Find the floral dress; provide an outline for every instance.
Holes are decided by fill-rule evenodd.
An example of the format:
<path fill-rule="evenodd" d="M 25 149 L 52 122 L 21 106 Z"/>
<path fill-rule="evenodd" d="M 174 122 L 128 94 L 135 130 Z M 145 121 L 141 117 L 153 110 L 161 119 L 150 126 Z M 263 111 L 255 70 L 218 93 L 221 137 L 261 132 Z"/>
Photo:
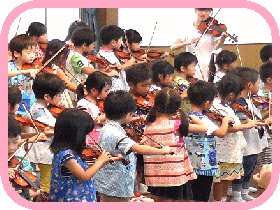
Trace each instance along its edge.
<path fill-rule="evenodd" d="M 76 178 L 64 165 L 68 160 L 75 159 L 85 171 L 88 167 L 84 161 L 76 154 L 71 150 L 66 150 L 58 152 L 54 156 L 52 167 L 51 185 L 50 196 L 50 201 L 53 202 L 96 202 L 96 193 L 94 185 L 94 181 L 93 178 L 85 182 L 82 181 Z"/>

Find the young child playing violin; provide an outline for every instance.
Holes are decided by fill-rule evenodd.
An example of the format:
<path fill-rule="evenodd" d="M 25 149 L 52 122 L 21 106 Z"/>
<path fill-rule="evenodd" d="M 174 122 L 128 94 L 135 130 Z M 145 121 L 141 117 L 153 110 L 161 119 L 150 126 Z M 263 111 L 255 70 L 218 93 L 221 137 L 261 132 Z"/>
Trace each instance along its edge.
<path fill-rule="evenodd" d="M 78 100 L 77 105 L 77 109 L 83 110 L 89 113 L 92 118 L 95 122 L 96 126 L 92 132 L 90 132 L 90 136 L 87 139 L 87 144 L 92 144 L 95 140 L 97 143 L 100 132 L 101 125 L 103 125 L 106 119 L 104 112 L 104 100 L 109 93 L 110 88 L 111 84 L 111 79 L 106 75 L 101 72 L 94 72 L 89 75 L 84 84 L 80 84 L 77 89 L 77 94 Z"/>
<path fill-rule="evenodd" d="M 228 127 L 230 122 L 233 122 L 232 118 L 225 116 L 222 120 L 222 122 L 220 126 L 210 120 L 203 112 L 204 110 L 208 110 L 211 108 L 214 98 L 216 97 L 217 91 L 214 85 L 210 83 L 203 81 L 198 81 L 191 84 L 188 90 L 188 95 L 191 105 L 191 110 L 187 115 L 193 115 L 198 116 L 201 121 L 205 124 L 207 130 L 203 130 L 196 132 L 189 132 L 188 136 L 184 137 L 186 144 L 186 146 L 189 152 L 193 167 L 197 175 L 197 179 L 191 181 L 192 188 L 193 194 L 193 200 L 207 202 L 209 198 L 211 190 L 213 179 L 214 176 L 218 175 L 218 164 L 216 158 L 216 142 L 214 136 L 223 137 L 227 134 Z"/>
<path fill-rule="evenodd" d="M 94 42 L 96 41 L 96 37 L 95 32 L 88 28 L 78 28 L 72 33 L 71 40 L 74 45 L 74 49 L 70 52 L 66 61 L 66 69 L 74 75 L 79 81 L 80 82 L 86 79 L 87 75 L 94 72 L 100 70 L 94 69 L 93 67 L 90 63 L 90 61 L 82 54 L 86 53 L 90 53 L 93 51 L 94 47 Z M 114 70 L 108 73 L 104 70 L 105 75 L 106 74 L 109 76 L 114 76 L 119 75 L 117 74 L 119 73 Z"/>
<path fill-rule="evenodd" d="M 56 120 L 56 119 L 50 112 L 47 107 L 49 103 L 50 104 L 57 105 L 61 99 L 61 95 L 65 88 L 64 82 L 60 79 L 57 75 L 48 73 L 37 75 L 33 84 L 33 90 L 37 99 L 36 103 L 33 104 L 30 111 L 33 118 L 34 119 L 49 126 L 47 129 L 49 130 L 48 135 L 50 141 L 43 142 L 39 142 L 33 145 L 28 154 L 31 162 L 37 164 L 40 170 L 40 188 L 45 192 L 49 192 L 50 188 L 51 162 L 52 164 L 53 155 L 49 148 L 53 138 L 53 130 Z"/>
<path fill-rule="evenodd" d="M 100 38 L 103 44 L 100 48 L 98 54 L 111 64 L 116 65 L 119 70 L 120 70 L 119 73 L 118 77 L 112 77 L 112 84 L 111 91 L 122 90 L 129 91 L 129 87 L 126 81 L 126 73 L 124 69 L 134 64 L 135 64 L 135 62 L 134 58 L 125 61 L 125 63 L 118 58 L 114 51 L 120 51 L 122 46 L 123 42 L 124 31 L 122 29 L 115 25 L 105 25 L 100 31 Z"/>
<path fill-rule="evenodd" d="M 45 57 L 45 53 L 47 46 L 48 40 L 47 33 L 47 29 L 45 25 L 39 22 L 33 22 L 29 25 L 27 33 L 32 39 L 38 43 L 38 45 L 36 45 L 35 60 L 37 60 L 41 62 L 43 61 Z"/>
<path fill-rule="evenodd" d="M 153 155 L 170 154 L 172 151 L 167 145 L 160 149 L 144 145 L 139 144 L 127 136 L 126 131 L 122 128 L 121 124 L 128 124 L 131 120 L 136 108 L 136 104 L 134 99 L 127 92 L 119 90 L 115 92 L 110 92 L 108 96 L 105 98 L 104 107 L 104 111 L 108 119 L 101 131 L 99 139 L 99 143 L 103 149 L 114 155 L 119 153 L 126 159 L 130 161 L 129 165 L 125 166 L 120 162 L 110 163 L 105 166 L 96 173 L 95 177 L 96 191 L 102 195 L 105 202 L 128 202 L 131 196 L 133 196 L 135 191 L 136 171 L 136 160 L 135 153 Z"/>
<path fill-rule="evenodd" d="M 181 95 L 183 99 L 187 99 L 182 102 L 182 108 L 186 115 L 190 110 L 191 106 L 187 98 L 187 90 L 191 83 L 197 80 L 192 77 L 195 75 L 196 70 L 195 66 L 196 66 L 198 61 L 197 60 L 196 56 L 188 52 L 183 52 L 175 56 L 174 61 L 174 67 L 176 71 L 178 74 L 174 79 L 172 83 L 173 86 L 181 92 Z"/>
<path fill-rule="evenodd" d="M 212 70 L 209 76 L 212 76 L 213 78 L 213 83 L 217 83 L 220 79 L 230 71 L 235 68 L 236 68 L 237 64 L 236 65 L 237 56 L 235 53 L 227 50 L 223 50 L 216 56 L 216 60 L 215 63 L 216 63 L 218 67 L 218 71 L 216 73 L 216 68 Z M 209 81 L 210 83 L 210 80 Z"/>
<path fill-rule="evenodd" d="M 263 97 L 265 97 L 268 101 L 268 105 L 267 103 L 260 106 L 259 107 L 261 110 L 263 119 L 266 119 L 269 123 L 269 130 L 267 139 L 268 143 L 268 147 L 264 148 L 262 152 L 260 153 L 259 162 L 259 169 L 261 169 L 263 165 L 268 165 L 272 163 L 272 111 L 272 61 L 267 61 L 269 62 L 265 62 L 260 68 L 259 71 L 261 80 L 264 84 L 263 88 L 258 91 L 258 96 Z"/>
<path fill-rule="evenodd" d="M 268 61 L 272 61 L 272 45 L 270 44 L 268 45 L 266 45 L 261 49 L 259 55 L 260 53 L 260 57 L 262 61 L 263 63 L 264 61 L 264 63 Z"/>
<path fill-rule="evenodd" d="M 249 120 L 246 124 L 242 124 L 232 108 L 228 104 L 232 101 L 236 100 L 239 96 L 241 92 L 244 88 L 244 83 L 240 77 L 232 74 L 233 75 L 225 75 L 217 84 L 218 96 L 214 99 L 212 109 L 217 112 L 223 115 L 226 115 L 234 119 L 234 124 L 232 123 L 228 128 L 228 132 L 223 138 L 215 137 L 216 141 L 217 156 L 217 160 L 219 164 L 219 173 L 214 177 L 213 194 L 215 201 L 226 201 L 227 197 L 228 188 L 232 181 L 233 180 L 240 179 L 244 175 L 244 171 L 242 163 L 243 157 L 243 151 L 246 145 L 246 141 L 241 131 L 247 129 L 253 128 L 258 126 L 258 121 L 254 120 Z"/>
<path fill-rule="evenodd" d="M 250 201 L 254 199 L 253 197 L 249 195 L 249 187 L 252 174 L 257 164 L 258 159 L 258 155 L 264 148 L 268 146 L 267 138 L 267 134 L 263 126 L 260 125 L 265 125 L 265 122 L 259 121 L 259 127 L 255 128 L 247 129 L 242 131 L 247 143 L 247 145 L 244 150 L 243 157 L 244 176 L 241 179 L 233 181 L 232 190 L 233 200 L 239 202 Z M 262 119 L 261 112 L 259 108 L 252 103 L 251 99 L 251 95 L 256 95 L 259 89 L 260 77 L 259 72 L 253 69 L 246 67 L 238 67 L 228 73 L 229 74 L 235 74 L 239 76 L 243 79 L 245 83 L 245 87 L 242 91 L 238 101 L 240 105 L 250 111 L 251 117 L 239 111 L 243 110 L 237 110 L 241 123 L 245 123 L 248 121 L 248 117 L 255 119 Z"/>
<path fill-rule="evenodd" d="M 30 201 L 40 193 L 40 191 L 35 190 L 30 187 L 24 187 L 17 184 L 17 183 L 20 183 L 12 180 L 16 179 L 20 179 L 19 175 L 17 173 L 17 166 L 17 162 L 21 161 L 23 157 L 23 155 L 17 152 L 20 138 L 21 130 L 20 126 L 12 114 L 8 114 L 8 158 L 9 162 L 8 173 L 9 178 L 13 187 L 20 195 L 22 197 Z M 27 172 L 31 173 L 35 172 L 29 161 L 26 157 L 20 166 L 23 171 L 27 171 Z"/>
<path fill-rule="evenodd" d="M 172 75 L 174 72 L 174 68 L 168 61 L 164 60 L 158 60 L 151 66 L 152 74 L 152 82 L 153 84 L 151 85 L 150 92 L 152 92 L 154 94 L 158 91 L 165 87 L 170 87 L 172 82 Z"/>
<path fill-rule="evenodd" d="M 188 200 L 192 200 L 192 192 L 191 187 L 188 181 L 196 178 L 196 175 L 192 167 L 184 141 L 180 140 L 180 137 L 186 136 L 188 132 L 189 124 L 185 114 L 181 111 L 180 113 L 181 119 L 175 121 L 173 118 L 179 111 L 181 104 L 181 98 L 178 92 L 169 88 L 165 88 L 156 93 L 154 106 L 151 110 L 147 118 L 147 126 L 145 127 L 143 139 L 140 144 L 147 144 L 155 147 L 168 146 L 172 148 L 175 154 L 176 155 L 144 155 L 144 162 L 145 182 L 148 187 L 148 192 L 161 198 L 161 201 Z"/>
<path fill-rule="evenodd" d="M 51 179 L 50 200 L 52 202 L 96 202 L 96 193 L 93 178 L 92 178 L 100 168 L 104 167 L 109 161 L 116 161 L 120 159 L 120 157 L 112 157 L 108 152 L 104 151 L 99 157 L 95 163 L 90 167 L 81 159 L 82 152 L 86 147 L 86 136 L 94 129 L 94 122 L 89 114 L 83 111 L 74 109 L 66 109 L 58 116 L 55 128 L 54 139 L 50 147 L 51 151 L 55 154 L 52 163 Z"/>
<path fill-rule="evenodd" d="M 27 105 L 29 109 L 36 100 L 35 96 L 32 90 L 32 80 L 29 79 L 36 76 L 37 70 L 35 66 L 30 68 L 26 70 L 23 69 L 24 64 L 32 64 L 35 58 L 35 47 L 37 43 L 25 34 L 15 36 L 10 42 L 9 45 L 9 49 L 12 54 L 13 60 L 9 62 L 8 69 L 8 85 L 15 85 L 19 87 L 22 93 L 22 99 Z M 23 116 L 27 115 L 24 109 L 21 104 L 17 113 Z"/>

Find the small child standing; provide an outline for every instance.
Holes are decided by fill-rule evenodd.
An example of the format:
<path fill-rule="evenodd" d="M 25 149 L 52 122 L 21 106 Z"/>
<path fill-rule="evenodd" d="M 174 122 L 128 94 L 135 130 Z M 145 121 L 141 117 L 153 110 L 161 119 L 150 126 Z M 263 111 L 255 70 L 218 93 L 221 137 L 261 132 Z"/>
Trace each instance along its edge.
<path fill-rule="evenodd" d="M 165 87 L 170 87 L 172 82 L 172 75 L 174 72 L 174 68 L 168 61 L 162 60 L 158 60 L 151 66 L 152 74 L 152 83 L 153 83 L 150 89 L 150 92 L 155 93 L 155 92 L 160 90 Z"/>
<path fill-rule="evenodd" d="M 108 152 L 104 151 L 93 165 L 89 168 L 81 158 L 82 152 L 86 147 L 86 136 L 94 127 L 94 123 L 89 114 L 80 110 L 72 109 L 66 109 L 58 116 L 55 128 L 54 139 L 50 147 L 51 151 L 55 154 L 52 163 L 51 181 L 50 200 L 52 202 L 96 202 L 96 195 L 93 178 L 96 172 L 110 161 L 114 161 L 119 160 L 119 157 L 112 158 Z"/>
<path fill-rule="evenodd" d="M 90 134 L 90 135 L 87 139 L 87 144 L 93 144 L 94 139 L 97 143 L 101 129 L 101 125 L 103 125 L 106 119 L 104 112 L 104 100 L 109 93 L 111 82 L 110 78 L 106 75 L 100 72 L 94 72 L 89 75 L 84 84 L 84 85 L 80 84 L 77 89 L 77 96 L 79 101 L 77 103 L 77 109 L 79 109 L 88 112 L 94 121 L 96 125 L 94 129 Z"/>
<path fill-rule="evenodd" d="M 136 108 L 135 100 L 126 92 L 122 91 L 117 91 L 115 92 L 111 92 L 105 99 L 104 106 L 104 110 L 108 120 L 101 130 L 99 141 L 101 147 L 113 155 L 120 153 L 125 159 L 127 159 L 131 162 L 126 166 L 119 162 L 110 163 L 98 171 L 95 176 L 96 189 L 103 197 L 103 201 L 108 202 L 128 202 L 131 196 L 133 196 L 135 192 L 134 190 L 136 178 L 136 160 L 135 153 L 151 155 L 171 154 L 171 149 L 167 146 L 165 146 L 161 149 L 156 148 L 145 145 L 140 145 L 128 137 L 125 131 L 120 124 L 128 124 L 132 118 L 132 114 Z"/>
<path fill-rule="evenodd" d="M 191 161 L 197 175 L 197 179 L 191 181 L 192 188 L 193 194 L 193 199 L 196 201 L 200 201 L 207 202 L 209 198 L 211 190 L 213 179 L 214 176 L 218 175 L 218 165 L 216 157 L 216 142 L 214 136 L 223 137 L 227 134 L 228 127 L 230 122 L 234 120 L 227 116 L 223 118 L 222 123 L 220 127 L 215 123 L 210 120 L 203 112 L 204 110 L 208 110 L 211 108 L 214 98 L 216 97 L 217 91 L 214 84 L 208 82 L 202 81 L 198 81 L 192 84 L 191 84 L 188 90 L 188 94 L 191 105 L 191 110 L 187 115 L 195 115 L 199 117 L 203 121 L 207 128 L 206 132 L 189 132 L 188 136 L 184 138 L 186 142 L 187 149 L 189 150 Z"/>
<path fill-rule="evenodd" d="M 180 114 L 182 119 L 178 120 L 173 120 L 172 118 L 179 110 L 181 106 L 181 97 L 176 91 L 168 88 L 165 88 L 158 92 L 155 97 L 155 105 L 151 110 L 147 118 L 148 123 L 144 131 L 144 135 L 141 144 L 145 144 L 157 147 L 161 147 L 161 145 L 172 147 L 175 154 L 173 155 L 144 155 L 144 162 L 145 182 L 148 187 L 148 192 L 159 197 L 164 198 L 164 201 L 183 200 L 192 200 L 192 192 L 191 187 L 188 181 L 191 180 L 196 179 L 196 175 L 192 167 L 185 144 L 185 143 L 179 139 L 187 135 L 189 125 L 186 116 L 182 111 Z"/>
<path fill-rule="evenodd" d="M 46 73 L 36 76 L 33 85 L 33 90 L 37 100 L 32 106 L 30 111 L 34 119 L 47 125 L 51 127 L 51 128 L 47 137 L 49 137 L 49 141 L 43 142 L 39 142 L 33 145 L 31 149 L 28 154 L 31 162 L 37 164 L 40 170 L 40 187 L 43 191 L 48 193 L 50 189 L 51 167 L 53 156 L 49 148 L 51 144 L 53 137 L 53 128 L 55 125 L 56 119 L 50 112 L 47 108 L 47 104 L 57 105 L 61 99 L 61 95 L 65 88 L 64 82 L 56 75 L 47 73 Z"/>

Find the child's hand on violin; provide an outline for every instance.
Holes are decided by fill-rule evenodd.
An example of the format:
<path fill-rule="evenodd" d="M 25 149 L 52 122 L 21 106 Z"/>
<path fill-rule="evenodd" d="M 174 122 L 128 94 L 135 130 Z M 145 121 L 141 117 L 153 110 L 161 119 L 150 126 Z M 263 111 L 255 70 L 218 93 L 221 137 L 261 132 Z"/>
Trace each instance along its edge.
<path fill-rule="evenodd" d="M 161 150 L 163 150 L 164 154 L 172 154 L 175 152 L 168 146 L 163 146 Z"/>
<path fill-rule="evenodd" d="M 111 161 L 112 155 L 110 155 L 110 153 L 104 150 L 100 156 L 98 157 L 97 161 L 101 163 L 103 167 L 105 165 L 110 161 Z"/>
<path fill-rule="evenodd" d="M 28 72 L 31 77 L 34 78 L 35 78 L 36 74 L 41 70 L 38 69 L 29 69 L 28 71 L 30 72 Z"/>
<path fill-rule="evenodd" d="M 229 37 L 228 36 L 228 33 L 226 32 L 222 32 L 221 36 L 225 38 Z"/>
<path fill-rule="evenodd" d="M 266 123 L 259 120 L 249 120 L 246 124 L 247 129 L 248 129 L 260 126 L 264 126 L 265 124 Z"/>
<path fill-rule="evenodd" d="M 50 137 L 54 135 L 54 128 L 49 127 L 45 127 L 44 130 L 44 132 L 42 133 L 44 133 L 46 137 Z"/>
<path fill-rule="evenodd" d="M 40 133 L 32 137 L 27 141 L 30 143 L 32 143 L 36 141 L 36 138 L 38 142 L 47 141 L 50 139 L 43 133 Z M 37 138 L 38 136 L 38 140 Z"/>
<path fill-rule="evenodd" d="M 190 121 L 191 124 L 204 125 L 205 125 L 203 122 L 198 116 L 194 115 L 189 115 Z"/>
<path fill-rule="evenodd" d="M 268 125 L 272 124 L 272 117 L 267 118 L 265 119 L 265 123 Z"/>
<path fill-rule="evenodd" d="M 193 44 L 197 44 L 199 42 L 200 38 L 201 37 L 196 37 L 198 38 L 194 38 L 189 42 L 184 42 L 188 45 Z"/>
<path fill-rule="evenodd" d="M 184 89 L 181 93 L 181 97 L 183 100 L 188 98 L 188 94 L 187 89 Z"/>
<path fill-rule="evenodd" d="M 12 168 L 8 168 L 8 173 L 9 179 L 15 179 L 16 177 L 16 170 L 18 169 Z"/>
<path fill-rule="evenodd" d="M 40 194 L 40 190 L 38 190 L 36 191 L 30 188 L 29 191 L 29 193 L 30 197 L 34 197 L 33 198 L 38 196 Z"/>
<path fill-rule="evenodd" d="M 139 115 L 141 116 L 133 116 L 130 122 L 131 124 L 138 123 L 144 123 L 146 121 L 146 117 L 143 115 Z"/>
<path fill-rule="evenodd" d="M 235 122 L 233 118 L 226 116 L 224 117 L 223 117 L 222 121 L 228 124 L 230 123 L 234 123 Z"/>
<path fill-rule="evenodd" d="M 120 161 L 123 160 L 123 156 L 120 154 L 115 155 L 117 156 L 111 156 L 109 161 L 114 161 L 112 162 L 116 161 Z"/>
<path fill-rule="evenodd" d="M 107 114 L 103 113 L 96 118 L 96 123 L 99 124 L 103 122 L 107 119 L 106 116 L 106 115 Z"/>

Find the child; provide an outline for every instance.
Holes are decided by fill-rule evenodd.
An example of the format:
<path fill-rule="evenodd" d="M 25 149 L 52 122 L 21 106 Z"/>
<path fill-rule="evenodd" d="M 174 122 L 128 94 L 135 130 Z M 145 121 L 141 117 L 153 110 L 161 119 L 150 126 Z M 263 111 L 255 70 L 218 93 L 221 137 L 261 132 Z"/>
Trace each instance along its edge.
<path fill-rule="evenodd" d="M 237 64 L 236 65 L 237 56 L 235 53 L 227 50 L 223 50 L 217 55 L 216 59 L 216 63 L 218 67 L 218 71 L 216 72 L 211 72 L 215 75 L 211 75 L 214 76 L 213 83 L 217 83 L 220 79 L 230 71 L 235 68 L 236 68 Z"/>
<path fill-rule="evenodd" d="M 229 122 L 234 121 L 229 117 L 224 117 L 221 124 L 220 128 L 205 115 L 203 113 L 204 110 L 209 110 L 211 107 L 214 99 L 216 95 L 217 91 L 213 84 L 203 81 L 198 81 L 192 84 L 191 84 L 188 90 L 188 95 L 191 105 L 191 110 L 188 114 L 197 116 L 203 121 L 207 128 L 207 130 L 205 133 L 201 132 L 190 132 L 187 137 L 185 137 L 186 144 L 190 154 L 191 161 L 197 175 L 197 179 L 191 181 L 192 188 L 193 194 L 193 199 L 196 201 L 201 201 L 208 202 L 214 175 L 215 177 L 218 173 L 218 165 L 216 159 L 216 142 L 213 136 L 224 137 L 226 134 L 229 126 Z"/>
<path fill-rule="evenodd" d="M 17 150 L 18 148 L 21 131 L 20 125 L 19 125 L 11 113 L 8 116 L 8 159 L 10 159 L 12 155 L 14 155 L 13 159 L 14 158 L 18 159 L 20 162 L 23 157 L 23 155 L 18 153 L 14 154 Z M 13 187 L 20 195 L 22 197 L 29 201 L 33 200 L 33 198 L 40 194 L 40 191 L 36 191 L 32 189 L 29 187 L 25 188 L 21 188 L 14 183 L 14 181 L 10 181 Z M 28 172 L 33 173 L 34 171 L 28 159 L 27 160 L 26 157 L 21 165 L 21 169 Z M 12 180 L 17 177 L 16 176 L 16 172 L 18 169 L 10 167 L 9 166 L 8 171 L 9 179 Z M 12 161 L 10 161 L 9 164 L 12 164 Z"/>
<path fill-rule="evenodd" d="M 172 82 L 172 75 L 174 72 L 174 67 L 167 61 L 163 60 L 159 60 L 155 62 L 151 67 L 153 75 L 152 80 L 153 83 L 151 87 L 150 92 L 154 93 L 155 92 L 160 90 L 165 87 L 170 87 Z"/>
<path fill-rule="evenodd" d="M 95 128 L 90 134 L 91 137 L 87 138 L 87 144 L 92 144 L 95 139 L 97 143 L 100 132 L 101 126 L 99 126 L 105 123 L 106 117 L 104 113 L 104 103 L 102 107 L 103 102 L 106 97 L 109 93 L 110 85 L 111 87 L 111 82 L 110 78 L 106 75 L 100 72 L 92 72 L 88 77 L 85 82 L 84 87 L 81 83 L 78 87 L 77 92 L 78 97 L 77 108 L 85 111 L 89 113 L 92 118 L 97 126 Z M 87 94 L 84 94 L 86 90 Z"/>
<path fill-rule="evenodd" d="M 22 99 L 26 104 L 29 109 L 33 103 L 35 103 L 36 99 L 32 90 L 32 82 L 30 78 L 35 76 L 38 71 L 35 66 L 27 70 L 23 70 L 23 64 L 32 64 L 35 58 L 35 46 L 38 44 L 27 35 L 24 34 L 15 36 L 9 43 L 9 48 L 12 54 L 13 60 L 9 62 L 8 69 L 8 85 L 15 85 L 20 88 L 22 95 Z M 23 116 L 27 115 L 22 105 L 18 109 L 17 114 L 21 114 Z"/>
<path fill-rule="evenodd" d="M 269 45 L 265 45 L 260 51 L 260 57 L 262 61 L 263 63 L 264 61 L 264 63 L 268 61 L 272 61 L 272 46 L 270 43 Z"/>
<path fill-rule="evenodd" d="M 133 58 L 129 60 L 124 64 L 122 64 L 118 57 L 115 54 L 114 50 L 120 50 L 122 45 L 122 40 L 124 35 L 124 31 L 122 29 L 115 25 L 105 25 L 100 31 L 100 38 L 103 44 L 100 48 L 98 54 L 110 63 L 110 64 L 117 65 L 117 68 L 121 70 L 118 75 L 118 78 L 113 77 L 112 80 L 112 84 L 111 91 L 122 90 L 129 91 L 129 87 L 126 81 L 126 74 L 124 70 L 123 69 L 132 65 L 136 62 Z"/>
<path fill-rule="evenodd" d="M 258 158 L 258 154 L 266 147 L 268 146 L 267 135 L 263 127 L 258 127 L 244 130 L 243 134 L 247 142 L 247 145 L 244 150 L 243 158 L 244 176 L 239 180 L 234 180 L 232 186 L 233 200 L 241 202 L 254 200 L 254 198 L 248 194 L 249 192 L 249 187 L 252 174 L 256 166 Z M 256 95 L 259 89 L 260 77 L 259 72 L 253 69 L 246 67 L 237 67 L 232 73 L 237 75 L 241 77 L 245 82 L 245 88 L 241 93 L 240 97 L 237 102 L 246 108 L 254 115 L 261 119 L 261 113 L 258 107 L 253 104 L 250 98 L 251 95 Z M 242 123 L 247 123 L 248 117 L 242 113 L 238 113 L 239 118 L 240 118 Z"/>
<path fill-rule="evenodd" d="M 151 155 L 154 154 L 171 154 L 171 149 L 167 146 L 165 146 L 161 149 L 159 149 L 145 145 L 140 145 L 128 137 L 125 131 L 121 126 L 121 124 L 128 124 L 132 118 L 132 114 L 136 108 L 135 100 L 127 93 L 123 91 L 115 91 L 117 92 L 112 92 L 105 98 L 104 107 L 104 111 L 108 119 L 101 131 L 99 139 L 99 143 L 101 147 L 113 155 L 119 153 L 126 159 L 130 160 L 130 164 L 126 166 L 120 162 L 110 163 L 98 171 L 95 176 L 96 189 L 98 193 L 103 194 L 103 201 L 108 202 L 129 202 L 130 197 L 134 195 L 134 187 L 136 176 L 136 162 L 135 153 Z"/>
<path fill-rule="evenodd" d="M 37 60 L 41 62 L 43 61 L 45 57 L 45 53 L 48 41 L 47 33 L 47 29 L 45 25 L 39 22 L 33 22 L 29 25 L 27 33 L 32 39 L 38 43 L 38 45 L 36 45 L 36 54 L 35 52 L 36 60 Z"/>
<path fill-rule="evenodd" d="M 272 106 L 270 103 L 272 103 L 272 61 L 268 61 L 261 66 L 259 71 L 261 80 L 264 84 L 263 88 L 258 91 L 258 96 L 263 96 L 267 98 L 269 103 L 269 104 L 265 104 L 259 107 L 261 108 L 262 114 L 263 119 L 270 120 L 271 122 L 271 123 L 268 124 L 272 124 L 272 111 Z M 259 169 L 261 169 L 263 165 L 268 165 L 272 163 L 272 128 L 270 125 L 270 130 L 269 130 L 267 139 L 268 141 L 268 147 L 264 148 L 262 152 L 260 154 Z"/>
<path fill-rule="evenodd" d="M 179 111 L 181 104 L 181 97 L 176 91 L 168 88 L 164 88 L 155 95 L 155 104 L 147 118 L 148 123 L 144 131 L 143 143 L 157 147 L 160 146 L 154 142 L 154 141 L 162 145 L 167 145 L 174 148 L 172 149 L 176 155 L 144 155 L 144 162 L 145 182 L 148 187 L 148 191 L 152 194 L 164 198 L 164 201 L 177 200 L 192 200 L 192 191 L 188 181 L 196 178 L 196 176 L 191 165 L 187 150 L 184 143 L 180 142 L 179 137 L 187 136 L 189 126 L 188 121 L 184 113 L 181 111 L 181 120 L 172 120 L 172 117 Z"/>
<path fill-rule="evenodd" d="M 33 90 L 37 99 L 36 103 L 33 104 L 30 111 L 34 119 L 47 125 L 53 128 L 57 119 L 50 113 L 46 106 L 49 104 L 57 105 L 61 99 L 61 95 L 65 88 L 64 82 L 56 75 L 47 73 L 36 76 L 33 85 Z M 39 142 L 33 145 L 31 149 L 28 154 L 31 162 L 37 164 L 40 170 L 40 188 L 45 192 L 49 192 L 50 188 L 51 162 L 52 164 L 53 155 L 49 148 L 52 141 L 53 129 L 48 133 L 49 141 L 43 142 Z"/>
<path fill-rule="evenodd" d="M 50 147 L 52 152 L 54 153 L 54 158 L 52 162 L 51 182 L 50 199 L 51 202 L 96 202 L 96 194 L 93 180 L 92 178 L 96 172 L 110 161 L 114 161 L 119 160 L 119 157 L 112 158 L 109 153 L 104 151 L 93 165 L 89 168 L 81 158 L 82 152 L 86 147 L 86 136 L 94 127 L 94 123 L 89 114 L 80 110 L 72 109 L 66 109 L 58 116 L 55 128 L 54 139 Z"/>
<path fill-rule="evenodd" d="M 81 81 L 85 80 L 88 74 L 99 70 L 93 68 L 93 67 L 90 63 L 90 62 L 87 58 L 82 55 L 85 53 L 90 53 L 93 51 L 94 47 L 94 42 L 96 41 L 96 37 L 95 32 L 88 28 L 78 28 L 72 33 L 71 40 L 74 45 L 74 49 L 70 52 L 66 61 L 66 67 L 69 72 L 71 72 L 71 74 L 75 75 L 78 80 Z M 111 73 L 105 73 L 109 76 L 114 76 L 119 74 L 114 70 L 113 69 Z"/>
<path fill-rule="evenodd" d="M 232 108 L 228 104 L 238 98 L 241 92 L 244 88 L 244 83 L 241 78 L 233 74 L 224 76 L 218 83 L 218 96 L 214 99 L 213 104 L 214 111 L 217 110 L 222 114 L 226 115 L 234 119 L 234 124 L 228 128 L 228 132 L 223 138 L 215 137 L 216 141 L 217 156 L 217 160 L 219 164 L 219 171 L 218 175 L 214 177 L 213 194 L 215 201 L 226 201 L 228 188 L 232 181 L 232 180 L 239 179 L 244 175 L 244 172 L 242 164 L 243 155 L 243 151 L 246 145 L 246 141 L 241 131 L 247 129 L 253 128 L 258 126 L 258 121 L 250 120 L 247 124 L 242 124 Z"/>
<path fill-rule="evenodd" d="M 178 87 L 180 91 L 182 94 L 181 95 L 183 99 L 187 98 L 187 90 L 191 83 L 190 78 L 194 78 L 193 77 L 196 71 L 196 66 L 198 62 L 196 56 L 188 52 L 183 52 L 174 57 L 174 67 L 178 74 L 174 79 L 172 83 L 174 87 Z M 184 100 L 183 103 L 182 104 L 182 108 L 186 115 L 190 110 L 191 106 L 188 100 Z"/>

